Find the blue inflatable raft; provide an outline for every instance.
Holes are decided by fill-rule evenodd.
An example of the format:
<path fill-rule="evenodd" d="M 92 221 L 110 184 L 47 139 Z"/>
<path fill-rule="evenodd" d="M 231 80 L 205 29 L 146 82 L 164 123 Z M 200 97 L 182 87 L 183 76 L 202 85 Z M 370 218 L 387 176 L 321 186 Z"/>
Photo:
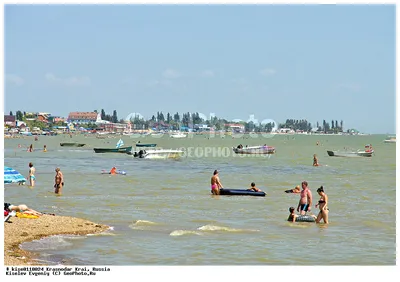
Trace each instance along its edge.
<path fill-rule="evenodd" d="M 220 195 L 224 195 L 241 196 L 258 196 L 265 197 L 266 194 L 263 191 L 259 192 L 254 191 L 245 189 L 231 189 L 221 188 L 220 191 Z"/>

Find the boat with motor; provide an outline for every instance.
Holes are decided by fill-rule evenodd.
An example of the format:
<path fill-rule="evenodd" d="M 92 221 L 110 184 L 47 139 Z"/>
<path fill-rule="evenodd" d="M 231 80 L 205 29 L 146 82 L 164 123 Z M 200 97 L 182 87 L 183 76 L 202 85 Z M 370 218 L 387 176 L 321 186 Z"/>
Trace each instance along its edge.
<path fill-rule="evenodd" d="M 121 139 L 118 141 L 115 148 L 94 148 L 95 153 L 128 153 L 132 151 L 132 146 L 122 147 L 124 144 L 123 140 Z"/>
<path fill-rule="evenodd" d="M 268 146 L 266 144 L 262 146 L 250 146 L 242 147 L 244 146 L 240 144 L 235 148 L 233 148 L 233 151 L 237 154 L 273 154 L 277 151 L 276 150 L 274 147 Z"/>
<path fill-rule="evenodd" d="M 136 143 L 135 146 L 138 147 L 156 147 L 157 145 L 158 144 L 152 143 L 147 144 L 141 143 Z"/>
<path fill-rule="evenodd" d="M 394 136 L 390 136 L 384 140 L 384 143 L 396 143 L 396 137 L 395 136 L 393 137 Z"/>
<path fill-rule="evenodd" d="M 86 145 L 82 143 L 70 142 L 72 143 L 60 143 L 60 146 L 67 147 L 82 147 Z"/>
<path fill-rule="evenodd" d="M 128 147 L 111 148 L 93 148 L 95 153 L 127 153 L 132 151 L 132 146 L 126 146 Z"/>
<path fill-rule="evenodd" d="M 185 138 L 188 136 L 184 133 L 180 132 L 181 133 L 175 133 L 170 135 L 171 138 Z"/>
<path fill-rule="evenodd" d="M 239 196 L 258 196 L 265 197 L 266 193 L 262 191 L 257 192 L 253 190 L 241 189 L 234 189 L 220 188 L 219 191 L 220 191 L 220 195 L 224 195 Z"/>
<path fill-rule="evenodd" d="M 143 149 L 138 151 L 127 153 L 137 158 L 142 159 L 177 159 L 181 158 L 184 154 L 185 153 L 183 150 L 171 149 L 151 149 L 147 150 Z"/>
<path fill-rule="evenodd" d="M 374 152 L 371 145 L 369 144 L 365 145 L 365 150 L 350 151 L 348 150 L 340 151 L 332 151 L 328 150 L 327 152 L 329 156 L 340 157 L 372 157 L 372 155 Z"/>

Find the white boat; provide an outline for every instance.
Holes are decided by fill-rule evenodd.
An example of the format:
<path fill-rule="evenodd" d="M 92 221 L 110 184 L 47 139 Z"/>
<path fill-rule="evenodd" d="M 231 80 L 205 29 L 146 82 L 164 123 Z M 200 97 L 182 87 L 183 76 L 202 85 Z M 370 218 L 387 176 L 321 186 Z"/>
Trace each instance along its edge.
<path fill-rule="evenodd" d="M 171 136 L 169 137 L 174 138 L 185 138 L 188 136 L 184 133 L 183 133 L 179 132 L 181 133 L 177 133 L 171 134 Z"/>
<path fill-rule="evenodd" d="M 396 137 L 389 137 L 385 139 L 384 142 L 385 143 L 396 143 Z"/>
<path fill-rule="evenodd" d="M 263 146 L 250 146 L 244 147 L 241 145 L 237 146 L 239 147 L 233 148 L 233 151 L 237 154 L 274 154 L 275 152 L 275 148 L 270 146 L 265 145 Z"/>
<path fill-rule="evenodd" d="M 156 132 L 158 133 L 151 133 L 150 135 L 153 137 L 161 137 L 165 134 L 161 132 Z"/>
<path fill-rule="evenodd" d="M 372 155 L 374 152 L 371 145 L 370 146 L 369 144 L 365 146 L 365 150 L 351 151 L 346 150 L 344 151 L 330 151 L 328 150 L 327 152 L 329 156 L 342 157 L 372 157 Z"/>
<path fill-rule="evenodd" d="M 133 153 L 131 154 L 135 157 L 145 159 L 177 159 L 181 158 L 184 154 L 185 153 L 183 150 L 171 149 L 151 149 L 147 150 L 140 150 Z"/>

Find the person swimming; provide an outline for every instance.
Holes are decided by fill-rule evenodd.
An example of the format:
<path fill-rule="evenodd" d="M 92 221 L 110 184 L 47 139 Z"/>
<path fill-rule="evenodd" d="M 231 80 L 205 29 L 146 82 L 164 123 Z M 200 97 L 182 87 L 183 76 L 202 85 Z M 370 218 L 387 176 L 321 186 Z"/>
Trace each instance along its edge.
<path fill-rule="evenodd" d="M 254 182 L 251 183 L 251 188 L 247 189 L 248 190 L 253 191 L 260 192 L 263 190 L 260 190 L 260 189 L 256 187 Z"/>

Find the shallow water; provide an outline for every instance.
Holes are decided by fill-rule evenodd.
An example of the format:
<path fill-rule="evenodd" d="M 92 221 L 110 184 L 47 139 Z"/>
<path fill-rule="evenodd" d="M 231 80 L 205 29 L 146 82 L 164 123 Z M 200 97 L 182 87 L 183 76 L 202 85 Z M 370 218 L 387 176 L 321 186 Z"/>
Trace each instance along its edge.
<path fill-rule="evenodd" d="M 50 264 L 93 265 L 326 265 L 396 265 L 396 178 L 396 144 L 383 144 L 384 135 L 357 136 L 308 136 L 298 135 L 251 138 L 214 137 L 209 139 L 195 134 L 193 138 L 175 139 L 165 136 L 161 138 L 145 137 L 136 138 L 122 137 L 126 146 L 139 140 L 143 143 L 155 143 L 164 148 L 184 148 L 188 154 L 180 160 L 140 160 L 124 154 L 95 154 L 92 147 L 114 147 L 119 138 L 100 139 L 82 136 L 42 136 L 35 142 L 31 136 L 21 139 L 5 139 L 4 150 L 5 164 L 27 176 L 29 161 L 36 167 L 37 184 L 32 190 L 26 186 L 5 185 L 5 202 L 23 203 L 37 210 L 82 218 L 112 226 L 113 230 L 95 236 L 56 236 L 24 244 L 22 248 L 39 253 L 41 258 Z M 306 179 L 313 193 L 314 203 L 318 201 L 317 188 L 323 185 L 329 197 L 329 225 L 306 223 L 290 223 L 286 221 L 289 206 L 297 206 L 299 195 L 283 193 Z M 218 168 L 223 186 L 231 188 L 246 188 L 253 181 L 267 193 L 267 197 L 225 196 L 211 196 L 209 185 L 211 173 Z M 233 154 L 231 148 L 239 144 L 248 145 L 265 144 L 276 147 L 277 153 L 271 156 L 241 157 Z M 346 148 L 362 149 L 366 143 L 372 143 L 376 154 L 370 158 L 349 158 L 329 157 L 325 151 Z M 53 193 L 54 169 L 58 165 L 66 178 L 62 197 Z M 127 175 L 100 175 L 101 170 L 113 167 L 126 171 Z M 83 148 L 60 147 L 59 142 L 75 142 L 87 144 Z M 318 156 L 321 167 L 312 167 L 312 157 L 315 152 Z M 32 142 L 36 150 L 29 154 L 26 149 Z M 48 149 L 46 153 L 41 151 L 45 143 Z M 319 211 L 313 207 L 313 214 Z"/>

